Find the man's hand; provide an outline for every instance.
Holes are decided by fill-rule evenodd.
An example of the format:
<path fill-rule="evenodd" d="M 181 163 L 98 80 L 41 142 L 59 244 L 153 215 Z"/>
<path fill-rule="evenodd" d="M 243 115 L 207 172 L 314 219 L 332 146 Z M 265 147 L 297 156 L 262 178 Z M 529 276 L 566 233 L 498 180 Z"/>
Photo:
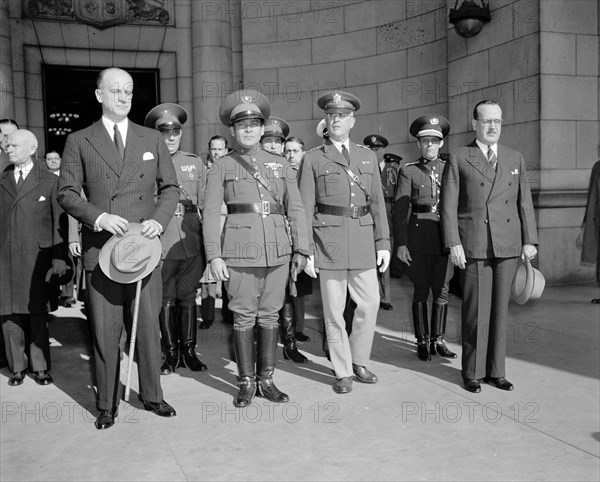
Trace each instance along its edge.
<path fill-rule="evenodd" d="M 465 269 L 466 263 L 466 259 L 462 245 L 450 246 L 450 254 L 449 258 L 453 265 L 458 267 L 461 269 Z"/>
<path fill-rule="evenodd" d="M 229 279 L 229 275 L 227 267 L 225 262 L 221 257 L 215 258 L 210 261 L 210 267 L 214 278 L 220 281 L 226 281 Z"/>
<path fill-rule="evenodd" d="M 47 272 L 45 278 L 45 282 L 50 282 L 52 275 L 62 276 L 66 271 L 71 269 L 71 267 L 67 265 L 65 261 L 61 259 L 52 259 L 52 266 Z"/>
<path fill-rule="evenodd" d="M 292 258 L 291 265 L 290 275 L 293 281 L 297 281 L 297 277 L 299 273 L 300 273 L 306 268 L 307 264 L 307 257 L 300 253 L 294 253 Z"/>
<path fill-rule="evenodd" d="M 82 253 L 81 252 L 81 246 L 79 242 L 72 242 L 68 245 L 70 253 L 74 257 L 80 257 Z"/>
<path fill-rule="evenodd" d="M 126 219 L 119 216 L 106 213 L 104 213 L 98 221 L 98 226 L 102 229 L 108 231 L 113 234 L 118 234 L 116 235 L 122 236 L 126 233 L 129 223 Z"/>
<path fill-rule="evenodd" d="M 150 219 L 142 222 L 142 229 L 141 234 L 147 238 L 151 239 L 161 234 L 162 230 L 162 226 L 156 220 Z"/>
<path fill-rule="evenodd" d="M 397 257 L 403 262 L 407 265 L 410 266 L 410 262 L 412 261 L 412 258 L 409 251 L 407 246 L 406 245 L 402 245 L 397 248 Z"/>
<path fill-rule="evenodd" d="M 378 250 L 377 253 L 377 265 L 379 268 L 379 272 L 384 273 L 388 267 L 388 266 L 390 262 L 390 251 L 388 250 Z"/>
<path fill-rule="evenodd" d="M 307 274 L 308 275 L 313 278 L 317 278 L 317 274 L 319 271 L 319 269 L 315 267 L 314 262 L 314 255 L 312 255 L 307 258 L 307 263 L 304 269 L 304 270 Z"/>
<path fill-rule="evenodd" d="M 528 245 L 524 245 L 523 244 L 521 257 L 522 261 L 530 260 L 534 259 L 537 253 L 537 249 L 534 245 L 526 244 Z"/>

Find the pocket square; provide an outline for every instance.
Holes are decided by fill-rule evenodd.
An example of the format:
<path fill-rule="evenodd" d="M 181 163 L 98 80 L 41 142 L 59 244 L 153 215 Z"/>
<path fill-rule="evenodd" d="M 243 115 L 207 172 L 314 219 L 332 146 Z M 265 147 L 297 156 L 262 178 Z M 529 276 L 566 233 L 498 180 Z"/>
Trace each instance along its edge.
<path fill-rule="evenodd" d="M 143 161 L 151 160 L 154 159 L 154 155 L 150 152 L 148 151 L 143 154 Z"/>
<path fill-rule="evenodd" d="M 513 175 L 517 175 L 519 174 L 519 170 L 517 169 L 515 169 L 511 171 L 512 176 Z"/>
<path fill-rule="evenodd" d="M 42 194 L 38 200 L 38 202 L 41 201 L 45 201 L 46 199 Z"/>

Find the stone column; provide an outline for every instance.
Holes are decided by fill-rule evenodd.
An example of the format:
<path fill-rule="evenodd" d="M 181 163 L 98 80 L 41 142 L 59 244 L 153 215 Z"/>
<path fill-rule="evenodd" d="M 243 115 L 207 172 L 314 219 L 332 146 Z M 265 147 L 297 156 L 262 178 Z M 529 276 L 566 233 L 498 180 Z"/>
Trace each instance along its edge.
<path fill-rule="evenodd" d="M 9 0 L 0 0 L 0 94 L 0 118 L 14 118 L 15 116 L 13 75 L 12 64 L 12 58 L 10 34 Z"/>
<path fill-rule="evenodd" d="M 212 0 L 201 0 L 192 2 L 192 71 L 194 114 L 196 146 L 197 151 L 206 153 L 208 141 L 213 135 L 218 134 L 229 136 L 229 130 L 221 124 L 218 113 L 221 103 L 228 93 L 233 92 L 232 45 L 232 24 L 239 15 L 241 10 L 239 2 L 216 2 Z"/>

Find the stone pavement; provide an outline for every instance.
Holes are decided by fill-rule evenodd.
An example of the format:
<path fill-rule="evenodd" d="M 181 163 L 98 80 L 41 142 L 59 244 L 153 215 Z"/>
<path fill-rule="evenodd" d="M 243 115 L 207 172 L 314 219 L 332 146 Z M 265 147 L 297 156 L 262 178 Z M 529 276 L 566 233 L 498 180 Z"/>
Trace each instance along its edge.
<path fill-rule="evenodd" d="M 331 390 L 333 375 L 321 350 L 320 319 L 322 315 L 318 293 L 307 302 L 307 330 L 312 340 L 300 346 L 311 362 L 298 366 L 280 357 L 274 379 L 279 387 L 290 395 L 291 403 L 278 406 L 257 397 L 250 407 L 236 410 L 231 403 L 236 390 L 236 366 L 231 360 L 231 326 L 219 322 L 208 331 L 199 331 L 198 351 L 210 370 L 196 374 L 184 369 L 162 379 L 165 399 L 177 409 L 177 417 L 164 420 L 144 410 L 137 396 L 137 377 L 134 372 L 131 402 L 121 402 L 119 420 L 110 430 L 97 431 L 93 424 L 96 415 L 89 336 L 81 306 L 56 311 L 51 324 L 53 385 L 41 388 L 28 377 L 22 387 L 7 386 L 7 368 L 0 372 L 1 433 L 0 440 L 0 480 L 124 480 L 139 481 L 230 480 L 275 481 L 298 480 L 598 480 L 600 473 L 599 378 L 600 306 L 588 302 L 599 294 L 595 284 L 547 287 L 542 299 L 523 306 L 511 305 L 507 355 L 507 378 L 516 385 L 514 392 L 503 392 L 485 384 L 478 395 L 463 390 L 460 377 L 460 299 L 451 298 L 448 323 L 449 347 L 459 353 L 457 360 L 434 359 L 425 363 L 416 358 L 410 311 L 411 287 L 406 279 L 392 279 L 394 311 L 380 311 L 370 367 L 381 379 L 377 385 L 354 384 L 352 394 L 338 395 Z"/>

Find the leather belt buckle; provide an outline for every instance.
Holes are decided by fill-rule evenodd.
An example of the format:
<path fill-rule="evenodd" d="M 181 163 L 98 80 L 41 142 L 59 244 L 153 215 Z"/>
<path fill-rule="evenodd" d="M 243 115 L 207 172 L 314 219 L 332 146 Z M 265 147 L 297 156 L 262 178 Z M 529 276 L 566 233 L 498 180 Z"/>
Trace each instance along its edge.
<path fill-rule="evenodd" d="M 261 215 L 265 216 L 270 214 L 271 213 L 270 206 L 270 202 L 268 201 L 261 201 Z"/>
<path fill-rule="evenodd" d="M 181 203 L 177 203 L 177 206 L 174 215 L 177 217 L 181 217 L 183 216 L 185 212 L 185 208 L 183 204 Z"/>
<path fill-rule="evenodd" d="M 351 214 L 350 217 L 354 219 L 355 219 L 359 218 L 360 214 L 360 207 L 358 206 L 352 206 L 351 210 Z"/>

